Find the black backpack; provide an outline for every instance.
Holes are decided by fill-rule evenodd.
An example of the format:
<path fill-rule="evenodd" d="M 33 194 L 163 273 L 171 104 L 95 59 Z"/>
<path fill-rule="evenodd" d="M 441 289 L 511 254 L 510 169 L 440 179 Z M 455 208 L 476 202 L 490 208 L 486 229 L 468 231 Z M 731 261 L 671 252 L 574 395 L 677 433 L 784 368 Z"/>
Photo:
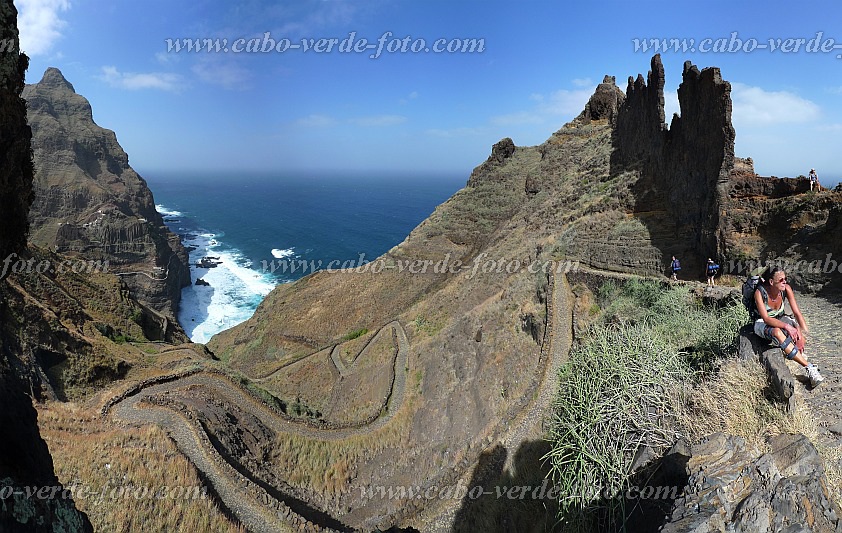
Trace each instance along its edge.
<path fill-rule="evenodd" d="M 747 278 L 742 285 L 742 299 L 743 303 L 750 315 L 752 320 L 759 318 L 759 313 L 756 308 L 754 297 L 754 294 L 764 277 L 763 277 L 768 267 L 758 267 L 750 272 Z"/>

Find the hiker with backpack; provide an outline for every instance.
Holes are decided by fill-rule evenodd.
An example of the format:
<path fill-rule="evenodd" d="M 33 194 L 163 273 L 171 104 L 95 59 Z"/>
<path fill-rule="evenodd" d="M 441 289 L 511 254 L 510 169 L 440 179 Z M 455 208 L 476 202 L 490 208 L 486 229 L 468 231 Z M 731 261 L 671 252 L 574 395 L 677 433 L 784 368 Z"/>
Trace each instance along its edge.
<path fill-rule="evenodd" d="M 769 267 L 762 275 L 751 277 L 746 283 L 751 285 L 753 278 L 757 278 L 753 296 L 749 303 L 753 305 L 750 310 L 754 325 L 754 333 L 761 338 L 769 340 L 779 347 L 786 358 L 794 361 L 804 367 L 812 388 L 817 387 L 824 379 L 815 365 L 808 362 L 804 355 L 805 337 L 808 333 L 808 327 L 796 302 L 792 288 L 788 285 L 786 273 L 781 267 Z M 788 301 L 794 318 L 785 314 L 784 300 Z M 744 295 L 748 291 L 744 285 Z"/>
<path fill-rule="evenodd" d="M 810 189 L 811 193 L 814 189 L 814 185 L 816 189 L 816 190 L 820 190 L 820 187 L 815 169 L 811 169 L 810 173 L 809 174 Z"/>
<path fill-rule="evenodd" d="M 707 263 L 706 271 L 707 279 L 707 284 L 712 287 L 715 286 L 714 279 L 720 267 L 719 265 L 714 263 L 712 259 L 708 258 Z"/>
<path fill-rule="evenodd" d="M 671 278 L 673 281 L 677 281 L 677 275 L 681 268 L 679 260 L 674 256 L 672 256 L 672 260 L 671 265 L 672 274 Z"/>

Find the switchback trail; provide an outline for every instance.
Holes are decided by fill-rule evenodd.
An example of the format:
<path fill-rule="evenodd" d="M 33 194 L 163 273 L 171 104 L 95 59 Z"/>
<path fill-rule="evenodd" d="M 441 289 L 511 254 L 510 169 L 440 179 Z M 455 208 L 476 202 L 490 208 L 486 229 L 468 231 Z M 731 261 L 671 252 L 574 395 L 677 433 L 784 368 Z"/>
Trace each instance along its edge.
<path fill-rule="evenodd" d="M 511 471 L 516 451 L 521 444 L 530 440 L 541 440 L 544 435 L 544 423 L 556 394 L 558 373 L 563 364 L 568 361 L 573 339 L 573 296 L 565 274 L 551 274 L 547 309 L 548 325 L 542 349 L 542 360 L 535 376 L 535 392 L 532 400 L 507 429 L 491 446 L 502 445 L 509 451 L 504 468 Z M 432 506 L 421 513 L 422 531 L 443 533 L 452 531 L 456 515 L 463 502 L 453 499 L 442 499 L 437 507 Z M 469 488 L 473 468 L 464 471 L 460 477 L 462 483 Z"/>
<path fill-rule="evenodd" d="M 198 423 L 190 413 L 156 403 L 155 399 L 169 392 L 202 388 L 211 396 L 255 415 L 260 421 L 277 434 L 292 433 L 313 439 L 334 441 L 373 432 L 389 423 L 404 402 L 409 346 L 405 330 L 399 322 L 394 321 L 381 328 L 369 344 L 381 335 L 391 335 L 398 345 L 394 361 L 394 379 L 381 416 L 362 426 L 323 428 L 298 422 L 277 412 L 219 372 L 201 371 L 180 377 L 170 378 L 158 383 L 153 382 L 112 402 L 107 402 L 104 411 L 117 420 L 131 424 L 153 424 L 163 427 L 176 442 L 179 448 L 207 479 L 222 502 L 251 532 L 293 531 L 307 525 L 291 512 L 287 506 L 234 468 L 213 445 L 202 424 Z"/>

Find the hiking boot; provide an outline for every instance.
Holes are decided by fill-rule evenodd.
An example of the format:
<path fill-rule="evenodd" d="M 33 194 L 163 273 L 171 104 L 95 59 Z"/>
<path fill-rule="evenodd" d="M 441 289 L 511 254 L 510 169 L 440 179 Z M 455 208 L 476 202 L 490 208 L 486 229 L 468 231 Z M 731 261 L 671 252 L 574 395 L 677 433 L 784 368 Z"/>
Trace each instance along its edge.
<path fill-rule="evenodd" d="M 813 364 L 809 364 L 806 368 L 807 374 L 809 378 L 812 388 L 819 386 L 824 380 L 819 371 L 817 366 Z"/>

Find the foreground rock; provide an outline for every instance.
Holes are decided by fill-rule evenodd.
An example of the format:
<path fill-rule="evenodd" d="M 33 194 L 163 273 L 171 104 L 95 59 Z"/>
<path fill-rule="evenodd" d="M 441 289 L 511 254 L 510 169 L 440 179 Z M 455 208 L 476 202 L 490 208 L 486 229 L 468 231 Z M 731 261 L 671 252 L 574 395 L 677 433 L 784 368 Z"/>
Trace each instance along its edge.
<path fill-rule="evenodd" d="M 771 451 L 758 457 L 746 448 L 745 442 L 738 437 L 714 434 L 706 441 L 690 448 L 680 443 L 670 453 L 671 458 L 686 460 L 686 472 L 690 476 L 683 496 L 676 501 L 669 523 L 660 529 L 661 533 L 699 533 L 717 531 L 729 531 L 758 533 L 786 531 L 815 532 L 842 531 L 842 512 L 828 492 L 824 468 L 815 448 L 804 435 L 779 435 L 770 441 Z"/>

